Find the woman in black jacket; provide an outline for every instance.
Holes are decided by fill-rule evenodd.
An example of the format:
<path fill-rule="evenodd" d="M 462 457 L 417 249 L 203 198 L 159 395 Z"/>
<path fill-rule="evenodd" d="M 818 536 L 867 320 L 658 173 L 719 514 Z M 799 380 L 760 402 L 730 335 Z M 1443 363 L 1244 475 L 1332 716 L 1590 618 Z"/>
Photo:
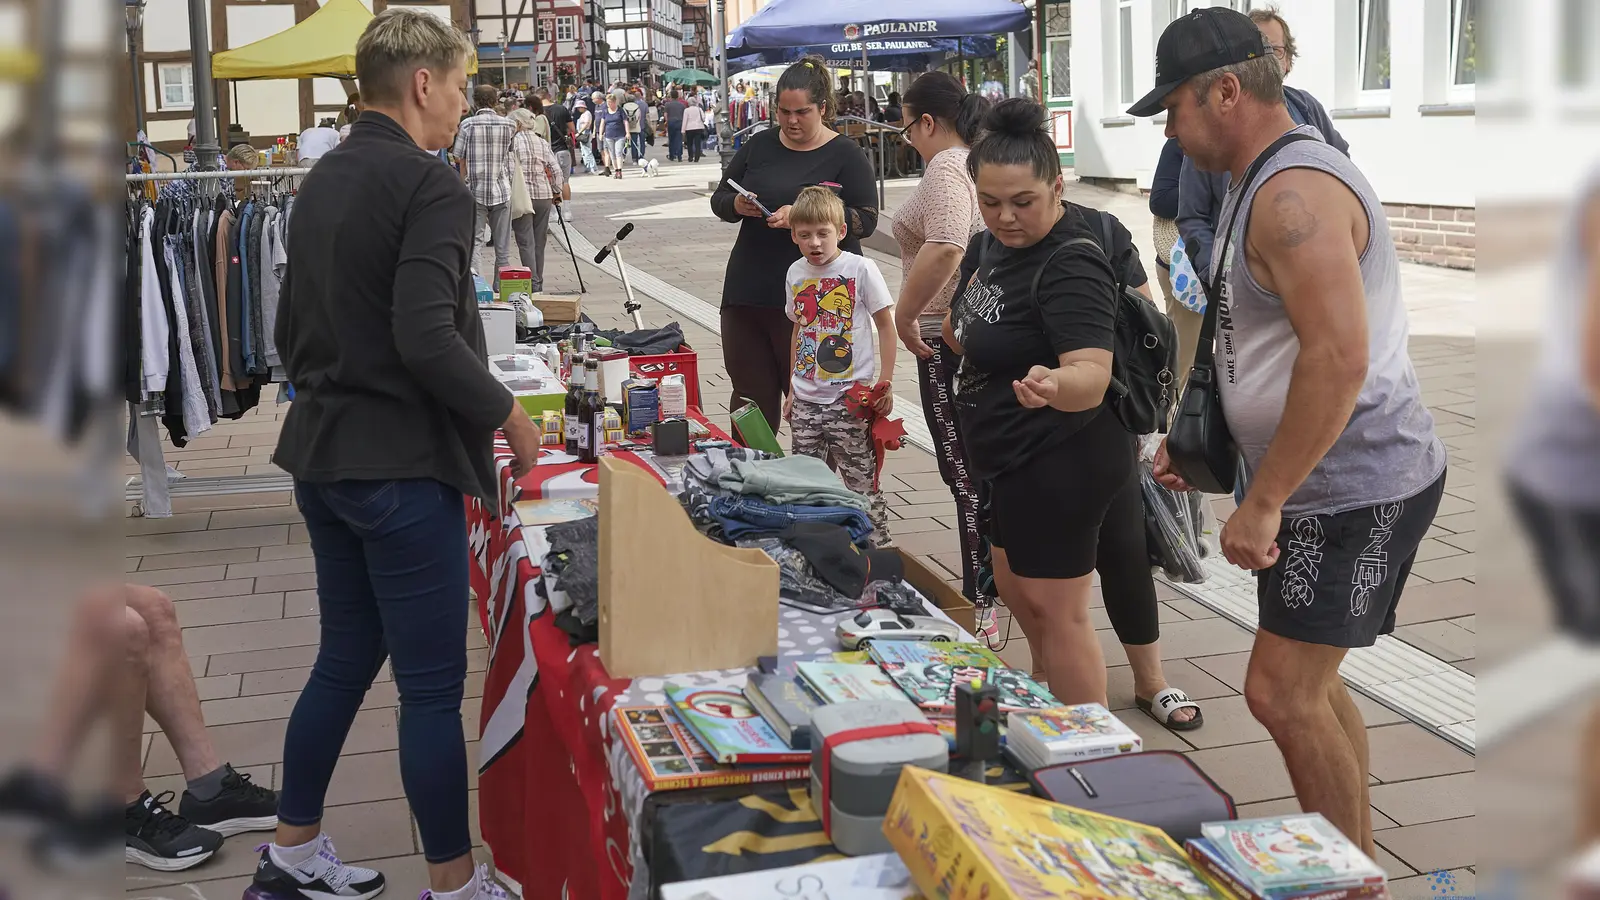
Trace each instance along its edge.
<path fill-rule="evenodd" d="M 740 223 L 741 231 L 729 258 L 724 281 L 720 333 L 725 365 L 733 386 L 732 408 L 747 400 L 758 404 L 774 433 L 779 429 L 783 397 L 789 388 L 792 324 L 785 312 L 785 277 L 788 267 L 801 256 L 789 233 L 788 210 L 803 188 L 824 183 L 836 184 L 846 209 L 845 251 L 861 253 L 860 240 L 872 234 L 879 218 L 872 166 L 857 144 L 827 127 L 837 110 L 828 70 L 822 61 L 809 58 L 790 66 L 776 83 L 775 126 L 747 137 L 731 161 L 710 201 L 714 213 L 726 222 Z M 755 194 L 755 202 L 737 192 L 730 181 Z"/>

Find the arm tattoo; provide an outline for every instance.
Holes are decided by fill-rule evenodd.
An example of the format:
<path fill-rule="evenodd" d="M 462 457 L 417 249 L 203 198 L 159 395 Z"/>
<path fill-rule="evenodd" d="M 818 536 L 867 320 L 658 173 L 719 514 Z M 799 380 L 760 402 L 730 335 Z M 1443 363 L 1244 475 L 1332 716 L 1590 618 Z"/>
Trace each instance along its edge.
<path fill-rule="evenodd" d="M 1277 238 L 1282 244 L 1290 248 L 1296 248 L 1315 236 L 1320 226 L 1319 220 L 1307 207 L 1304 199 L 1297 191 L 1286 190 L 1277 194 L 1272 201 L 1272 207 L 1276 221 Z"/>

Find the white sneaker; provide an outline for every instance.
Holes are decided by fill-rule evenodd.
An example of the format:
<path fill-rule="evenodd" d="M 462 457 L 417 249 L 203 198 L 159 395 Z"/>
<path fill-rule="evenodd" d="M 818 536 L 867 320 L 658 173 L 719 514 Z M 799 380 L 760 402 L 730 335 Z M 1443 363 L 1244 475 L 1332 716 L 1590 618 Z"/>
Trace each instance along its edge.
<path fill-rule="evenodd" d="M 476 888 L 473 893 L 466 895 L 465 900 L 511 900 L 511 896 L 507 891 L 492 880 L 488 873 L 487 865 L 481 864 L 477 867 L 472 884 Z M 437 894 L 431 890 L 424 890 L 417 900 L 440 900 L 441 895 Z"/>
<path fill-rule="evenodd" d="M 385 876 L 374 870 L 345 864 L 338 858 L 332 841 L 325 833 L 318 837 L 319 846 L 310 859 L 293 866 L 281 864 L 274 859 L 269 845 L 260 845 L 261 854 L 251 887 L 244 893 L 243 900 L 371 900 L 385 889 Z"/>

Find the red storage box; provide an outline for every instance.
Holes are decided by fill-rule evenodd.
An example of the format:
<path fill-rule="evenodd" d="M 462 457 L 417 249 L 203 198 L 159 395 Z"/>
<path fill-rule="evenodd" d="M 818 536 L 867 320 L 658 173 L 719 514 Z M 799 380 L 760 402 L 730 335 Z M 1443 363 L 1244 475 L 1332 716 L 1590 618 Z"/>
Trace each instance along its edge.
<path fill-rule="evenodd" d="M 658 380 L 667 375 L 684 375 L 687 405 L 692 408 L 701 408 L 697 355 L 688 345 L 684 344 L 675 352 L 664 354 L 631 356 L 629 360 L 630 371 L 643 377 Z"/>

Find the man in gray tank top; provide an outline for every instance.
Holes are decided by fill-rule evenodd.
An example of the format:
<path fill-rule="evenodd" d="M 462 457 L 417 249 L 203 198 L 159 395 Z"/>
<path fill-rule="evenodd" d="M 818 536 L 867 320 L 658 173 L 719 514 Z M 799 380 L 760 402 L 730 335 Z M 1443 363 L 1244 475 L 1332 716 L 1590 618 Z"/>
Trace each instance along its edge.
<path fill-rule="evenodd" d="M 1166 132 L 1202 170 L 1230 172 L 1232 182 L 1217 230 L 1216 373 L 1225 419 L 1243 459 L 1249 487 L 1220 536 L 1227 559 L 1258 574 L 1259 625 L 1245 684 L 1247 704 L 1281 750 L 1303 810 L 1320 812 L 1372 855 L 1366 728 L 1338 673 L 1348 648 L 1370 646 L 1393 629 L 1400 592 L 1442 496 L 1446 458 L 1407 352 L 1408 331 L 1396 256 L 1380 201 L 1360 171 L 1311 126 L 1296 126 L 1283 103 L 1282 69 L 1248 16 L 1214 6 L 1174 20 L 1158 42 L 1156 89 L 1129 111 L 1134 115 L 1168 114 Z M 1241 182 L 1254 161 L 1291 131 L 1307 137 L 1279 147 L 1249 185 Z M 1187 488 L 1162 451 L 1156 459 L 1156 476 L 1169 487 Z"/>

